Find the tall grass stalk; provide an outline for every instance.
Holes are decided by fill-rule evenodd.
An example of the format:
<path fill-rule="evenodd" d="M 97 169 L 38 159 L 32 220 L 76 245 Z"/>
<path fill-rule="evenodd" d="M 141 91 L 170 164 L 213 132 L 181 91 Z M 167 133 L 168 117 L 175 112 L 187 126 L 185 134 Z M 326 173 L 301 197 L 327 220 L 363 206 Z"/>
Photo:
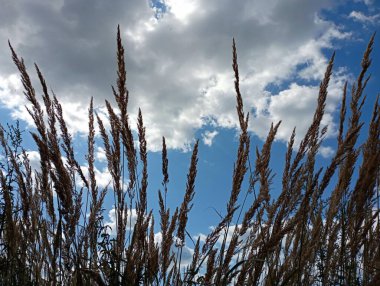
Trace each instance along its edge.
<path fill-rule="evenodd" d="M 232 67 L 235 79 L 236 107 L 240 133 L 235 163 L 231 177 L 230 196 L 219 222 L 203 241 L 196 241 L 191 264 L 185 264 L 181 256 L 189 235 L 187 226 L 196 190 L 197 169 L 199 141 L 194 144 L 183 200 L 180 206 L 168 206 L 169 162 L 165 138 L 162 139 L 162 189 L 158 193 L 159 220 L 155 219 L 148 206 L 148 166 L 146 130 L 141 109 L 137 119 L 137 147 L 128 109 L 129 96 L 123 46 L 118 26 L 117 33 L 117 72 L 116 87 L 111 87 L 115 102 L 105 101 L 110 129 L 95 111 L 92 98 L 88 108 L 87 173 L 78 161 L 59 100 L 53 92 L 49 92 L 42 73 L 36 64 L 35 68 L 42 91 L 42 100 L 38 98 L 24 62 L 9 43 L 12 58 L 20 73 L 25 96 L 30 104 L 28 111 L 36 127 L 30 133 L 37 146 L 40 157 L 40 170 L 32 170 L 30 160 L 22 142 L 23 135 L 18 125 L 0 126 L 0 144 L 3 157 L 0 164 L 0 285 L 351 285 L 380 285 L 380 225 L 379 221 L 380 145 L 380 114 L 379 95 L 376 99 L 366 138 L 361 142 L 358 138 L 363 132 L 362 110 L 366 100 L 364 91 L 369 80 L 368 71 L 370 67 L 374 36 L 370 40 L 363 56 L 360 73 L 349 94 L 348 83 L 343 86 L 336 151 L 326 168 L 317 169 L 318 152 L 328 130 L 322 124 L 335 55 L 331 57 L 319 90 L 316 109 L 311 123 L 299 146 L 295 146 L 296 129 L 292 132 L 284 159 L 281 190 L 276 190 L 279 196 L 271 196 L 271 190 L 274 174 L 270 167 L 272 149 L 281 121 L 271 125 L 261 151 L 257 147 L 255 154 L 250 154 L 249 114 L 245 112 L 241 93 L 236 43 L 232 43 Z M 112 181 L 105 189 L 99 186 L 95 170 L 96 159 L 94 153 L 97 123 Z M 111 233 L 104 219 L 104 200 L 108 193 L 113 194 L 116 227 Z M 162 237 L 161 241 L 155 241 L 155 234 L 159 231 Z M 136 211 L 136 223 L 132 226 L 132 215 Z M 238 204 L 240 197 L 244 202 L 242 206 Z"/>

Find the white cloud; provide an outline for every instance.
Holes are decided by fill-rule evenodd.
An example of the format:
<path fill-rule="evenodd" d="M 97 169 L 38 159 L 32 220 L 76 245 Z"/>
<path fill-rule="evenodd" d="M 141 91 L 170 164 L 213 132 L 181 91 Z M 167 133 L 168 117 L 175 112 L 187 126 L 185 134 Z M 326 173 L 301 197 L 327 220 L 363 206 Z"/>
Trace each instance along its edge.
<path fill-rule="evenodd" d="M 5 77 L 4 77 L 0 75 L 0 99 L 1 101 L 7 108 L 12 109 L 21 105 L 25 103 L 25 100 L 23 100 L 23 97 L 19 97 L 11 96 L 15 93 L 22 93 L 22 86 L 20 77 L 16 74 L 11 74 Z"/>
<path fill-rule="evenodd" d="M 319 154 L 323 156 L 325 158 L 330 158 L 335 154 L 335 150 L 332 147 L 328 146 L 320 146 L 319 150 Z"/>
<path fill-rule="evenodd" d="M 103 188 L 112 187 L 112 177 L 107 167 L 102 168 L 104 169 L 99 169 L 96 167 L 94 167 L 94 171 L 97 185 L 99 188 Z M 26 153 L 30 162 L 30 165 L 33 171 L 41 172 L 40 159 L 40 155 L 38 151 L 30 150 L 25 152 Z M 88 166 L 83 165 L 81 168 L 85 176 L 88 178 L 89 174 L 88 170 Z M 96 153 L 96 157 L 102 159 L 103 151 L 99 146 Z M 77 173 L 77 177 L 76 181 L 81 188 L 82 181 Z M 126 192 L 128 188 L 128 181 L 125 181 L 123 187 Z M 62 156 L 61 158 L 64 164 L 67 165 L 67 158 Z"/>
<path fill-rule="evenodd" d="M 105 225 L 110 227 L 111 229 L 110 235 L 116 235 L 117 231 L 116 226 L 116 215 L 115 208 L 112 208 L 108 213 L 109 220 L 107 221 L 105 221 Z M 136 223 L 137 219 L 137 214 L 136 209 L 131 209 L 133 210 L 128 209 L 127 214 L 127 219 L 128 221 L 127 226 L 127 230 L 132 230 L 134 227 Z"/>
<path fill-rule="evenodd" d="M 366 15 L 363 13 L 359 11 L 353 11 L 349 14 L 349 18 L 354 19 L 352 20 L 367 24 L 374 24 L 379 23 L 380 19 L 380 14 L 372 15 Z"/>
<path fill-rule="evenodd" d="M 113 187 L 112 182 L 112 177 L 108 169 L 108 167 L 105 167 L 101 170 L 94 166 L 94 170 L 96 182 L 98 187 L 101 188 Z M 88 166 L 81 166 L 81 168 L 85 176 L 88 177 L 89 175 Z M 123 187 L 124 191 L 128 191 L 128 181 L 126 180 Z M 79 179 L 76 181 L 81 184 L 83 182 Z"/>
<path fill-rule="evenodd" d="M 226 242 L 227 245 L 231 242 L 236 226 L 237 225 L 230 225 L 227 231 Z M 207 237 L 207 235 L 202 233 L 197 234 L 199 235 L 193 236 L 194 239 L 198 239 L 198 237 L 200 237 L 200 241 L 203 242 L 205 242 Z M 226 230 L 224 230 L 220 232 L 220 235 L 217 241 L 218 244 L 222 244 L 224 239 L 225 231 Z M 243 241 L 247 239 L 248 238 L 249 228 L 248 230 L 244 235 L 239 237 L 239 241 Z M 209 228 L 210 230 L 210 234 L 215 228 L 215 226 L 210 226 Z M 242 228 L 240 227 L 243 225 L 239 224 L 237 226 L 238 228 Z"/>
<path fill-rule="evenodd" d="M 202 138 L 205 145 L 210 146 L 212 146 L 213 141 L 215 137 L 218 133 L 219 132 L 215 130 L 213 131 L 206 131 L 202 134 Z"/>
<path fill-rule="evenodd" d="M 193 239 L 196 240 L 199 238 L 200 240 L 200 242 L 204 243 L 206 241 L 207 237 L 207 235 L 202 233 L 198 233 L 198 234 L 193 236 Z"/>
<path fill-rule="evenodd" d="M 154 239 L 155 243 L 160 245 L 162 242 L 163 237 L 162 236 L 162 232 L 158 232 L 154 234 Z"/>
<path fill-rule="evenodd" d="M 26 153 L 30 162 L 30 165 L 33 171 L 41 172 L 40 157 L 40 153 L 37 151 L 30 150 L 32 151 L 27 151 Z"/>
<path fill-rule="evenodd" d="M 96 107 L 106 98 L 111 99 L 110 84 L 115 83 L 115 31 L 117 23 L 121 24 L 123 40 L 125 44 L 130 100 L 129 110 L 131 119 L 137 118 L 138 106 L 142 109 L 146 131 L 148 149 L 154 151 L 161 150 L 162 135 L 166 137 L 168 148 L 189 150 L 195 133 L 200 128 L 210 124 L 216 127 L 234 128 L 238 126 L 231 63 L 231 43 L 234 36 L 237 42 L 242 94 L 246 111 L 256 110 L 256 117 L 251 116 L 251 131 L 264 138 L 272 120 L 286 119 L 279 130 L 279 139 L 287 140 L 296 122 L 299 137 L 304 133 L 306 124 L 312 116 L 312 107 L 316 99 L 316 88 L 327 64 L 323 49 L 333 47 L 333 41 L 346 39 L 350 36 L 333 23 L 319 17 L 320 10 L 330 7 L 330 0 L 308 1 L 298 0 L 287 2 L 275 0 L 263 1 L 193 0 L 185 2 L 177 0 L 164 1 L 169 7 L 167 13 L 157 20 L 154 12 L 145 1 L 117 1 L 112 5 L 96 0 L 93 6 L 83 5 L 75 1 L 65 1 L 58 5 L 45 6 L 39 1 L 34 2 L 26 9 L 20 0 L 8 5 L 3 15 L 14 11 L 13 16 L 6 18 L 0 28 L 0 43 L 9 38 L 18 53 L 24 57 L 28 66 L 34 61 L 39 63 L 48 83 L 55 91 L 62 103 L 67 122 L 72 132 L 87 132 L 87 110 L 90 97 L 94 95 Z M 10 109 L 24 101 L 19 90 L 0 97 L 0 103 Z M 6 79 L 16 71 L 10 60 L 3 56 L 0 60 L 0 77 Z M 329 101 L 326 122 L 331 123 L 332 114 L 341 95 L 332 93 L 333 99 Z M 289 99 L 297 113 L 286 112 L 285 106 L 290 106 L 281 96 Z M 25 119 L 23 109 L 15 108 L 12 115 Z M 332 85 L 333 90 L 340 90 L 341 81 L 337 79 Z M 6 100 L 16 95 L 17 101 L 11 106 Z M 281 91 L 272 91 L 271 86 L 281 87 Z M 43 18 L 38 12 L 42 6 L 45 12 Z M 0 87 L 10 85 L 2 80 Z"/>
<path fill-rule="evenodd" d="M 102 188 L 108 187 L 112 180 L 112 177 L 108 170 L 106 168 L 101 171 L 96 168 L 94 168 L 97 185 Z"/>
<path fill-rule="evenodd" d="M 12 118 L 16 119 L 20 119 L 26 121 L 26 122 L 30 121 L 30 117 L 26 110 L 25 105 L 27 105 L 27 102 L 24 96 L 20 77 L 16 74 L 13 73 L 8 75 L 2 76 L 0 73 L 0 107 L 4 107 L 10 111 Z"/>
<path fill-rule="evenodd" d="M 311 86 L 299 85 L 296 83 L 292 83 L 289 88 L 269 97 L 265 105 L 256 111 L 257 115 L 252 121 L 252 128 L 254 132 L 264 139 L 267 135 L 271 122 L 277 122 L 283 120 L 277 134 L 277 139 L 287 142 L 295 126 L 296 128 L 296 146 L 300 141 L 311 123 L 317 103 L 319 86 Z M 340 92 L 343 82 L 335 81 L 330 89 L 330 93 L 326 107 L 326 112 L 322 120 L 322 126 L 328 125 L 327 137 L 335 135 L 335 124 L 333 120 L 332 112 L 334 112 L 339 100 Z"/>
<path fill-rule="evenodd" d="M 194 15 L 194 13 L 201 13 L 202 11 L 202 6 L 199 0 L 191 0 L 187 1 L 175 0 L 166 0 L 166 4 L 169 8 L 169 13 L 171 14 L 183 24 L 188 24 L 190 19 L 192 18 L 190 17 Z"/>
<path fill-rule="evenodd" d="M 182 247 L 181 266 L 181 267 L 185 267 L 189 265 L 192 261 L 193 254 L 195 250 L 187 245 L 185 245 Z M 154 241 L 160 246 L 161 246 L 162 238 L 162 232 L 156 232 L 154 236 Z M 175 242 L 177 239 L 178 238 L 174 236 L 173 239 L 173 243 L 171 248 L 170 251 L 176 255 L 179 252 L 180 248 L 175 246 Z"/>
<path fill-rule="evenodd" d="M 191 263 L 193 254 L 194 253 L 194 249 L 186 245 L 184 245 L 182 249 L 181 267 L 185 267 L 189 265 Z M 105 225 L 110 227 L 112 229 L 110 233 L 110 235 L 116 235 L 116 219 L 115 208 L 113 208 L 108 212 L 108 216 L 109 220 L 105 222 Z M 137 221 L 137 214 L 136 209 L 132 209 L 132 213 L 129 209 L 128 212 L 127 217 L 128 221 L 127 230 L 133 230 L 134 227 Z M 158 232 L 154 234 L 154 239 L 155 243 L 161 246 L 162 238 L 162 232 Z M 176 254 L 179 252 L 180 248 L 175 246 L 175 243 L 174 243 L 177 238 L 175 236 L 173 241 L 174 241 L 170 250 L 171 252 Z M 129 218 L 131 218 L 131 223 L 129 223 Z"/>
<path fill-rule="evenodd" d="M 35 127 L 34 123 L 25 106 L 31 107 L 31 104 L 27 100 L 23 93 L 23 88 L 21 83 L 21 79 L 18 74 L 11 74 L 8 76 L 4 77 L 0 75 L 0 107 L 4 107 L 9 110 L 13 119 L 20 119 L 26 122 L 28 127 Z M 84 104 L 79 101 L 74 101 L 70 98 L 68 99 L 62 98 L 60 102 L 62 106 L 63 115 L 67 125 L 69 132 L 73 134 L 80 133 L 84 134 L 88 133 L 88 104 Z M 106 119 L 106 112 L 104 108 L 97 108 L 96 110 L 100 117 L 104 122 L 107 128 L 109 125 Z M 40 97 L 39 97 L 42 108 L 45 108 Z M 98 130 L 97 124 L 95 123 L 96 130 Z M 36 91 L 36 96 L 38 97 L 38 91 Z M 72 95 L 73 99 L 74 95 Z"/>
<path fill-rule="evenodd" d="M 107 161 L 106 154 L 104 148 L 101 147 L 97 147 L 95 154 L 95 158 L 100 162 L 105 162 Z"/>

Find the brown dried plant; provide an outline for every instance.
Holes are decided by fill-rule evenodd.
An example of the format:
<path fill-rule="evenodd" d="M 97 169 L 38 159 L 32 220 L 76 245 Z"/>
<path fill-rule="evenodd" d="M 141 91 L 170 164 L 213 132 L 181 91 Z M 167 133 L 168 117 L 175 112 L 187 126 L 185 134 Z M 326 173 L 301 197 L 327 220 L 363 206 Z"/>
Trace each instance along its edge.
<path fill-rule="evenodd" d="M 13 60 L 20 73 L 25 95 L 30 104 L 27 109 L 36 127 L 31 133 L 40 154 L 40 170 L 32 170 L 28 156 L 22 145 L 22 133 L 18 125 L 0 126 L 0 148 L 3 159 L 0 163 L 0 285 L 351 285 L 380 285 L 380 114 L 379 95 L 375 102 L 366 139 L 360 139 L 364 124 L 361 115 L 366 98 L 363 93 L 370 78 L 367 74 L 371 64 L 370 58 L 374 43 L 374 35 L 370 40 L 362 60 L 362 69 L 348 96 L 348 83 L 344 85 L 340 110 L 336 152 L 325 169 L 316 169 L 318 152 L 328 129 L 322 125 L 335 54 L 331 57 L 319 90 L 316 109 L 311 124 L 299 146 L 295 146 L 296 129 L 292 132 L 284 159 L 281 190 L 277 190 L 278 195 L 270 193 L 275 177 L 271 168 L 272 146 L 281 123 L 272 124 L 262 148 L 251 155 L 251 140 L 248 127 L 249 114 L 244 111 L 243 97 L 241 93 L 236 43 L 232 43 L 232 66 L 235 79 L 236 107 L 240 136 L 231 182 L 230 197 L 219 222 L 203 241 L 197 238 L 191 263 L 186 266 L 182 260 L 182 251 L 189 241 L 188 222 L 196 187 L 199 140 L 194 145 L 183 200 L 180 206 L 168 206 L 169 164 L 166 140 L 162 137 L 162 190 L 158 191 L 159 228 L 155 223 L 152 210 L 148 208 L 148 153 L 145 128 L 141 109 L 137 119 L 137 140 L 129 122 L 127 78 L 121 34 L 118 26 L 117 33 L 117 73 L 116 88 L 112 87 L 115 104 L 105 100 L 110 129 L 96 112 L 92 98 L 88 110 L 87 173 L 77 158 L 59 99 L 53 91 L 49 92 L 40 68 L 34 65 L 42 91 L 42 101 L 38 98 L 24 62 L 9 43 Z M 105 189 L 97 184 L 95 149 L 96 144 L 95 117 L 106 157 L 108 170 L 112 179 Z M 111 233 L 104 219 L 104 201 L 107 195 L 114 198 L 116 227 Z M 161 241 L 154 240 L 157 232 L 161 233 Z M 134 211 L 137 217 L 134 225 L 131 221 Z"/>

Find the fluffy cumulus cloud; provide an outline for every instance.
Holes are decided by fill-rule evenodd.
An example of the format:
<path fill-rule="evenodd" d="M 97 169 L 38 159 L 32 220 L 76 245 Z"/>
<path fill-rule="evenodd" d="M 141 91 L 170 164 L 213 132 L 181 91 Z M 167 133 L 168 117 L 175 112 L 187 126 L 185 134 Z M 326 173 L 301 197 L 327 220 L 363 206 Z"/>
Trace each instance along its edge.
<path fill-rule="evenodd" d="M 181 267 L 185 267 L 189 265 L 192 261 L 193 253 L 194 255 L 194 249 L 190 246 L 192 245 L 186 245 L 186 244 L 182 247 L 181 260 Z M 162 232 L 158 231 L 160 232 L 155 233 L 154 238 L 155 243 L 159 245 L 160 246 L 162 242 Z M 176 237 L 174 237 L 174 242 L 171 247 L 170 251 L 176 255 L 179 254 L 180 248 L 176 246 L 175 245 Z"/>
<path fill-rule="evenodd" d="M 95 156 L 96 160 L 99 162 L 107 162 L 107 160 L 105 150 L 104 148 L 98 146 L 96 149 Z"/>
<path fill-rule="evenodd" d="M 41 170 L 40 160 L 40 156 L 39 152 L 32 150 L 26 152 L 27 155 L 30 163 L 30 165 L 33 171 L 35 171 L 40 172 Z"/>
<path fill-rule="evenodd" d="M 182 249 L 181 267 L 185 267 L 191 263 L 194 250 L 191 246 L 185 245 Z M 116 235 L 116 218 L 115 207 L 108 211 L 108 221 L 104 222 L 106 226 L 110 227 L 110 235 Z M 133 210 L 128 210 L 127 219 L 131 220 L 127 227 L 128 231 L 133 230 L 135 225 L 137 221 L 137 213 L 136 209 L 131 209 Z M 156 244 L 161 245 L 162 239 L 162 232 L 157 232 L 154 236 L 154 240 Z M 171 248 L 171 252 L 178 254 L 180 248 L 175 246 L 174 242 Z"/>
<path fill-rule="evenodd" d="M 112 177 L 107 168 L 106 168 L 99 170 L 98 168 L 94 167 L 94 172 L 97 185 L 100 188 L 105 188 L 112 187 Z M 83 172 L 86 177 L 90 177 L 89 176 L 88 166 L 81 166 Z"/>
<path fill-rule="evenodd" d="M 329 146 L 321 146 L 319 149 L 319 153 L 325 158 L 329 158 L 333 156 L 335 153 L 334 149 Z"/>
<path fill-rule="evenodd" d="M 6 75 L 0 75 L 0 100 L 1 106 L 13 111 L 11 114 L 14 119 L 18 118 L 26 121 L 30 120 L 28 115 L 24 106 L 27 105 L 26 99 L 22 95 L 22 87 L 21 83 L 20 78 L 17 74 L 13 73 Z"/>
<path fill-rule="evenodd" d="M 219 132 L 215 130 L 213 131 L 205 131 L 204 134 L 202 134 L 203 143 L 208 146 L 211 146 L 215 137 L 218 133 Z"/>
<path fill-rule="evenodd" d="M 109 227 L 110 227 L 110 234 L 112 235 L 116 235 L 117 231 L 116 226 L 117 226 L 116 221 L 117 223 L 115 208 L 112 208 L 108 213 L 108 218 L 109 220 L 105 222 L 105 225 Z M 137 213 L 136 209 L 132 209 L 131 211 L 130 208 L 127 212 L 127 217 L 128 221 L 127 228 L 129 230 L 133 230 L 137 220 Z"/>
<path fill-rule="evenodd" d="M 122 36 L 125 44 L 130 102 L 128 109 L 133 120 L 137 117 L 138 106 L 142 109 L 147 132 L 148 149 L 160 151 L 161 137 L 166 136 L 168 148 L 189 149 L 196 130 L 207 125 L 215 127 L 236 128 L 235 98 L 231 65 L 231 45 L 233 36 L 237 42 L 242 94 L 246 110 L 251 112 L 250 130 L 263 139 L 272 121 L 283 120 L 278 138 L 287 141 L 295 124 L 300 137 L 305 132 L 317 100 L 317 89 L 328 60 L 321 50 L 333 47 L 333 41 L 347 38 L 351 35 L 320 16 L 323 9 L 332 7 L 331 1 L 290 1 L 270 0 L 266 1 L 190 0 L 144 1 L 116 0 L 111 4 L 105 1 L 95 0 L 90 4 L 85 1 L 65 0 L 51 2 L 41 1 L 16 0 L 8 2 L 1 8 L 0 42 L 5 43 L 8 38 L 17 52 L 24 57 L 27 65 L 32 70 L 33 61 L 38 63 L 48 82 L 61 101 L 72 132 L 87 132 L 87 112 L 89 100 L 92 95 L 98 108 L 112 96 L 110 85 L 115 82 L 115 35 L 117 23 L 121 25 Z M 27 115 L 22 107 L 25 103 L 20 85 L 16 83 L 14 74 L 16 70 L 9 56 L 0 57 L 0 104 L 14 111 L 12 116 L 26 119 Z M 332 78 L 325 123 L 331 125 L 330 135 L 334 133 L 333 114 L 340 99 L 343 73 Z M 211 144 L 215 133 L 204 134 L 204 144 Z"/>

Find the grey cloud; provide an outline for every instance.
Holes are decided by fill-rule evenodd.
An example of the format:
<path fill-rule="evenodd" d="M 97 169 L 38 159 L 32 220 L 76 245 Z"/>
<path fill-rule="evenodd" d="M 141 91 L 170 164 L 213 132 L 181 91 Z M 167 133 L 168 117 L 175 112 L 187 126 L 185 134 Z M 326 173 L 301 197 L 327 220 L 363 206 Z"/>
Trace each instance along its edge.
<path fill-rule="evenodd" d="M 136 20 L 148 17 L 151 12 L 148 6 L 142 1 L 129 1 L 126 6 L 124 1 L 115 1 L 111 2 L 99 1 L 64 1 L 60 7 L 46 4 L 46 1 L 21 1 L 15 0 L 10 13 L 14 10 L 18 11 L 15 16 L 12 24 L 2 31 L 1 35 L 3 43 L 9 36 L 10 41 L 16 43 L 15 48 L 19 55 L 23 57 L 32 69 L 31 62 L 37 62 L 57 94 L 62 97 L 72 89 L 87 94 L 73 94 L 77 100 L 88 101 L 88 97 L 93 95 L 99 99 L 111 94 L 110 84 L 113 84 L 116 76 L 115 65 L 115 48 L 116 44 L 115 37 L 117 24 L 121 22 L 125 26 L 132 26 L 136 24 Z M 1 73 L 16 71 L 10 63 L 10 56 L 8 60 L 2 59 L 2 63 L 7 62 L 6 69 L 2 68 Z M 33 31 L 25 35 L 21 31 L 33 26 Z M 2 27 L 7 26 L 7 23 L 0 22 Z M 12 30 L 16 31 L 9 35 Z"/>
<path fill-rule="evenodd" d="M 3 14 L 14 13 L 14 18 L 0 19 L 0 42 L 4 44 L 9 37 L 18 53 L 25 58 L 28 65 L 35 61 L 39 64 L 49 84 L 64 102 L 79 102 L 86 109 L 90 97 L 94 96 L 98 106 L 104 99 L 112 96 L 110 85 L 114 84 L 116 76 L 115 43 L 116 25 L 121 24 L 126 53 L 131 119 L 136 117 L 137 107 L 141 107 L 147 127 L 148 147 L 152 150 L 159 150 L 162 135 L 167 137 L 168 146 L 174 148 L 185 148 L 191 143 L 194 132 L 212 119 L 214 124 L 224 127 L 234 127 L 236 123 L 234 93 L 231 66 L 231 47 L 232 37 L 236 37 L 244 98 L 247 110 L 254 108 L 269 93 L 265 90 L 268 84 L 292 80 L 299 64 L 319 56 L 322 46 L 315 44 L 315 51 L 300 58 L 298 63 L 292 60 L 297 55 L 297 49 L 310 43 L 334 25 L 330 22 L 317 20 L 319 10 L 330 7 L 330 1 L 278 1 L 242 1 L 214 0 L 206 1 L 194 0 L 187 3 L 199 5 L 184 24 L 170 10 L 157 22 L 147 1 L 93 1 L 62 0 L 59 4 L 48 4 L 44 1 L 27 1 L 17 0 L 4 7 Z M 0 76 L 5 77 L 17 71 L 8 57 L 0 57 Z M 180 0 L 167 0 L 168 6 L 181 4 Z M 276 114 L 271 117 L 261 119 L 264 127 Z M 317 69 L 321 66 L 321 62 L 311 62 Z M 260 127 L 254 127 L 252 132 L 259 132 Z"/>

